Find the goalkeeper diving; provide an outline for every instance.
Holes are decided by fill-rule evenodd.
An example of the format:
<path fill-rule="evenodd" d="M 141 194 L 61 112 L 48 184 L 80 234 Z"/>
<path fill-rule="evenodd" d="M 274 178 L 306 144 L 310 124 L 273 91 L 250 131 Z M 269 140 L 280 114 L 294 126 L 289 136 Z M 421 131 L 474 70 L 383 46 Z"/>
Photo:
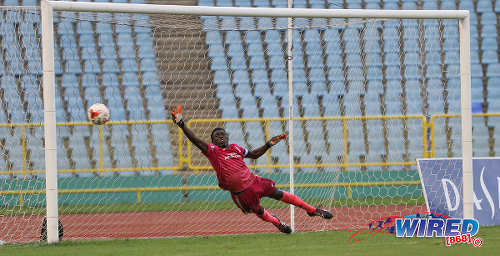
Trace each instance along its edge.
<path fill-rule="evenodd" d="M 329 212 L 325 210 L 311 206 L 295 195 L 279 189 L 275 187 L 275 181 L 252 174 L 242 158 L 249 158 L 256 159 L 263 155 L 267 150 L 274 146 L 282 140 L 287 138 L 286 134 L 273 137 L 262 146 L 250 151 L 236 144 L 228 144 L 228 135 L 223 128 L 214 128 L 211 134 L 211 145 L 195 135 L 194 132 L 185 125 L 182 116 L 182 107 L 178 106 L 172 112 L 172 119 L 183 131 L 186 136 L 208 159 L 216 172 L 219 185 L 221 189 L 229 191 L 234 202 L 245 214 L 250 213 L 254 213 L 261 219 L 272 224 L 282 232 L 288 234 L 292 232 L 290 226 L 283 222 L 277 217 L 271 214 L 259 204 L 262 197 L 269 197 L 290 204 L 292 204 L 305 210 L 309 216 L 320 216 L 326 219 L 330 219 L 334 216 Z"/>

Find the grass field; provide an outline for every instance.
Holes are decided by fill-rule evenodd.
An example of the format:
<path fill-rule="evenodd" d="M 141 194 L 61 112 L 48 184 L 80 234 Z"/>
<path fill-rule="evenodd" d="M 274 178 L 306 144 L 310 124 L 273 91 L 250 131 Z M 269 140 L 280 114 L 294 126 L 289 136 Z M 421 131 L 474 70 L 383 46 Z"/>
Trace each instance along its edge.
<path fill-rule="evenodd" d="M 477 236 L 482 238 L 484 245 L 480 248 L 476 248 L 471 245 L 455 245 L 450 248 L 444 247 L 444 238 L 396 238 L 392 235 L 384 234 L 370 235 L 366 233 L 356 236 L 354 240 L 350 238 L 355 232 L 347 231 L 319 232 L 307 233 L 295 233 L 291 235 L 277 234 L 266 234 L 219 236 L 132 240 L 90 241 L 66 241 L 52 245 L 33 243 L 29 244 L 7 245 L 0 246 L 0 255 L 18 256 L 31 255 L 41 256 L 46 255 L 69 255 L 73 256 L 84 255 L 118 255 L 122 256 L 133 255 L 225 255 L 351 255 L 399 255 L 403 254 L 410 255 L 478 255 L 497 255 L 500 250 L 500 227 L 481 227 Z M 365 240 L 357 242 L 348 242 L 362 238 Z"/>

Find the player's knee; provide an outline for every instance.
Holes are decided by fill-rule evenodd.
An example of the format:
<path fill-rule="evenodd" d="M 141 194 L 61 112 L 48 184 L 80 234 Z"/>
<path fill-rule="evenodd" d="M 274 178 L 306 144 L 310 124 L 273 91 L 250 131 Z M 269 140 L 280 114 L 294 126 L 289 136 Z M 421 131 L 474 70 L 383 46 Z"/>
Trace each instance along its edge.
<path fill-rule="evenodd" d="M 283 196 L 283 192 L 280 190 L 276 188 L 275 188 L 271 196 L 272 198 L 277 200 L 281 200 L 281 199 Z"/>
<path fill-rule="evenodd" d="M 264 209 L 265 208 L 261 207 L 259 209 L 254 212 L 259 215 L 265 214 L 264 213 Z"/>

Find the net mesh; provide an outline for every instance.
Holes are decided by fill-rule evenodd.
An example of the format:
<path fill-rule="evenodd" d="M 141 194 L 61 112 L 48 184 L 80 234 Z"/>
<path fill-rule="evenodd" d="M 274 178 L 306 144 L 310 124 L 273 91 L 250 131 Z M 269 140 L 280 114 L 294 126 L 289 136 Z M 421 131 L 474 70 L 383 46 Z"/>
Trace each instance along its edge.
<path fill-rule="evenodd" d="M 210 143 L 210 134 L 215 127 L 224 127 L 229 134 L 230 142 L 252 150 L 262 145 L 271 137 L 288 131 L 287 18 L 182 16 L 106 13 L 54 12 L 54 22 L 58 152 L 59 214 L 65 230 L 65 238 L 80 239 L 175 236 L 211 234 L 275 232 L 275 228 L 253 216 L 245 216 L 232 202 L 229 193 L 217 188 L 217 179 L 208 161 L 170 121 L 170 110 L 182 104 L 187 125 L 201 138 Z M 367 222 L 384 216 L 408 214 L 424 210 L 425 206 L 414 158 L 433 156 L 460 156 L 460 118 L 436 115 L 459 113 L 460 91 L 458 47 L 458 28 L 456 20 L 381 20 L 297 18 L 293 20 L 292 66 L 293 70 L 293 127 L 295 193 L 310 204 L 331 210 L 336 218 L 332 221 L 309 217 L 302 209 L 296 209 L 296 231 L 367 228 Z M 2 151 L 4 158 L 1 196 L 4 230 L 0 239 L 8 241 L 37 241 L 44 212 L 44 173 L 40 50 L 39 10 L 4 8 L 2 17 L 3 73 L 2 79 L 3 125 Z M 289 190 L 289 150 L 286 142 L 277 145 L 259 159 L 246 161 L 251 170 L 261 176 L 273 179 L 281 189 Z M 86 111 L 90 105 L 101 102 L 111 109 L 111 121 L 102 127 L 87 123 Z M 290 222 L 288 204 L 264 198 L 261 204 L 286 222 Z M 34 40 L 25 40 L 24 32 L 30 34 Z M 14 226 L 21 218 L 23 224 Z M 12 128 L 13 123 L 24 124 Z"/>

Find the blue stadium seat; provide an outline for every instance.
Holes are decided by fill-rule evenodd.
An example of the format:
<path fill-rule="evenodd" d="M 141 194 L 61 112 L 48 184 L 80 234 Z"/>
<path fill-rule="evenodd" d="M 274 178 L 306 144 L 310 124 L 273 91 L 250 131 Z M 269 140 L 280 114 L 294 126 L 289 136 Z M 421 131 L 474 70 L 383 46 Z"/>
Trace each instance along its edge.
<path fill-rule="evenodd" d="M 497 51 L 495 50 L 485 50 L 484 52 L 483 50 L 482 62 L 483 64 L 487 64 L 498 63 L 498 58 Z"/>
<path fill-rule="evenodd" d="M 81 65 L 79 60 L 67 60 L 64 65 L 65 67 L 66 72 L 68 73 L 81 74 L 82 72 Z"/>
<path fill-rule="evenodd" d="M 96 50 L 95 46 L 92 46 L 88 47 L 86 46 L 81 48 L 82 59 L 85 60 L 95 60 L 99 59 L 97 57 Z"/>
<path fill-rule="evenodd" d="M 137 73 L 133 72 L 126 72 L 128 73 L 124 73 L 122 79 L 122 84 L 125 86 L 138 86 L 139 84 L 138 80 Z"/>
<path fill-rule="evenodd" d="M 221 16 L 220 19 L 221 21 L 220 26 L 221 30 L 232 30 L 236 29 L 236 22 L 235 17 L 227 16 Z"/>
<path fill-rule="evenodd" d="M 272 18 L 268 17 L 258 17 L 257 20 L 257 28 L 260 30 L 266 30 L 273 31 L 269 29 L 272 29 L 273 27 Z"/>
<path fill-rule="evenodd" d="M 278 31 L 274 30 L 266 30 L 265 33 L 264 42 L 269 43 L 277 43 L 281 41 L 280 34 Z"/>
<path fill-rule="evenodd" d="M 284 83 L 288 82 L 287 74 L 284 69 L 273 69 L 271 75 L 271 82 L 274 83 Z"/>
<path fill-rule="evenodd" d="M 77 30 L 76 30 L 78 34 L 92 34 L 93 32 L 92 26 L 91 22 L 87 21 L 79 20 L 81 21 L 77 22 Z"/>
<path fill-rule="evenodd" d="M 101 95 L 98 87 L 89 87 L 85 88 L 85 94 L 86 100 L 88 100 L 90 104 L 96 103 L 98 102 L 102 102 L 101 99 Z"/>
<path fill-rule="evenodd" d="M 82 77 L 82 86 L 85 87 L 93 87 L 97 88 L 98 87 L 98 83 L 97 76 L 94 74 L 83 74 Z"/>
<path fill-rule="evenodd" d="M 497 38 L 495 37 L 486 37 L 488 38 L 483 38 L 482 43 L 482 51 L 489 50 L 497 51 L 498 48 L 497 43 Z"/>
<path fill-rule="evenodd" d="M 248 50 L 247 52 L 248 56 L 252 57 L 253 56 L 262 56 L 264 55 L 264 51 L 261 42 L 252 42 L 248 44 Z"/>
<path fill-rule="evenodd" d="M 341 53 L 329 53 L 327 57 L 327 66 L 331 68 L 334 67 L 341 67 L 343 66 L 342 61 L 342 56 L 339 54 Z"/>
<path fill-rule="evenodd" d="M 116 74 L 114 73 L 107 73 L 107 72 L 102 75 L 102 85 L 106 87 L 115 87 L 119 85 L 118 83 L 118 79 Z"/>
<path fill-rule="evenodd" d="M 334 44 L 338 43 L 340 39 L 339 38 L 339 34 L 338 32 L 339 30 L 335 28 L 327 28 L 325 31 L 324 36 L 324 40 L 327 42 L 333 42 Z"/>
<path fill-rule="evenodd" d="M 116 73 L 120 72 L 120 70 L 117 61 L 114 59 L 104 59 L 103 64 L 103 72 L 107 72 Z"/>
<path fill-rule="evenodd" d="M 153 58 L 142 58 L 140 64 L 140 70 L 143 72 L 156 72 L 156 66 L 155 59 Z"/>
<path fill-rule="evenodd" d="M 130 33 L 121 33 L 117 34 L 117 41 L 116 39 L 117 44 L 119 47 L 126 46 L 132 46 L 134 45 L 133 42 L 132 34 Z"/>
<path fill-rule="evenodd" d="M 78 53 L 77 49 L 75 48 L 63 48 L 63 52 L 62 50 L 64 60 L 78 60 L 80 59 Z"/>
<path fill-rule="evenodd" d="M 155 52 L 152 46 L 143 46 L 139 45 L 138 52 L 138 56 L 141 58 L 155 58 L 156 56 Z"/>
<path fill-rule="evenodd" d="M 274 69 L 285 69 L 285 63 L 283 58 L 279 56 L 270 56 L 269 61 L 269 68 Z"/>
<path fill-rule="evenodd" d="M 321 40 L 320 35 L 318 30 L 314 29 L 310 30 L 306 30 L 304 34 L 304 41 L 307 42 L 311 42 L 315 41 L 320 42 Z"/>
<path fill-rule="evenodd" d="M 307 43 L 306 44 L 306 48 L 305 48 L 307 56 L 308 55 L 322 55 L 323 51 L 322 50 L 321 43 L 318 41 L 312 41 Z"/>
<path fill-rule="evenodd" d="M 308 58 L 308 62 L 307 64 L 308 68 L 323 68 L 323 57 L 320 55 L 309 55 Z"/>
<path fill-rule="evenodd" d="M 115 45 L 113 37 L 111 33 L 100 33 L 102 34 L 98 34 L 98 45 L 102 47 L 104 47 L 109 46 L 114 47 Z"/>
<path fill-rule="evenodd" d="M 227 68 L 227 65 L 225 57 L 221 56 L 218 56 L 211 59 L 212 60 L 211 65 L 211 69 L 215 71 L 224 70 L 228 69 Z"/>
<path fill-rule="evenodd" d="M 267 49 L 266 53 L 270 56 L 283 56 L 283 51 L 281 43 L 269 43 L 268 42 Z"/>
<path fill-rule="evenodd" d="M 241 39 L 241 35 L 239 31 L 228 31 L 224 33 L 226 34 L 225 41 L 228 44 L 236 43 L 234 44 L 241 44 L 242 40 Z"/>
<path fill-rule="evenodd" d="M 233 74 L 233 83 L 238 85 L 239 84 L 247 84 L 249 80 L 249 76 L 247 71 L 245 70 L 235 70 Z"/>
<path fill-rule="evenodd" d="M 266 83 L 270 82 L 268 80 L 267 74 L 265 70 L 254 70 L 252 74 L 252 79 L 254 83 Z"/>
<path fill-rule="evenodd" d="M 214 78 L 214 83 L 217 84 L 230 83 L 230 79 L 227 70 L 222 70 L 218 71 L 215 71 Z"/>
<path fill-rule="evenodd" d="M 239 56 L 242 57 L 244 56 L 244 51 L 242 45 L 237 43 L 233 43 L 235 44 L 229 44 L 227 48 L 227 53 L 229 57 Z"/>
<path fill-rule="evenodd" d="M 477 3 L 477 12 L 480 13 L 486 13 L 491 12 L 493 11 L 492 2 L 491 0 L 478 0 Z"/>
<path fill-rule="evenodd" d="M 299 83 L 306 83 L 306 75 L 304 69 L 294 69 L 293 72 L 293 81 Z"/>
<path fill-rule="evenodd" d="M 101 58 L 105 61 L 109 59 L 114 60 L 118 59 L 117 58 L 117 56 L 116 51 L 114 46 L 104 46 L 100 48 L 101 56 Z"/>
<path fill-rule="evenodd" d="M 230 61 L 231 65 L 231 69 L 236 70 L 241 69 L 245 70 L 247 69 L 246 64 L 246 59 L 241 55 L 235 55 L 237 56 L 233 56 Z"/>
<path fill-rule="evenodd" d="M 481 65 L 477 63 L 478 64 L 472 64 L 471 67 L 471 75 L 472 79 L 477 78 L 482 78 L 483 72 L 482 66 Z"/>
<path fill-rule="evenodd" d="M 266 67 L 265 62 L 264 56 L 262 55 L 257 55 L 255 56 L 251 56 L 250 59 L 249 68 L 253 70 L 258 69 L 262 69 Z"/>
<path fill-rule="evenodd" d="M 122 46 L 120 47 L 118 52 L 121 58 L 135 58 L 136 56 L 134 48 L 133 48 L 129 46 Z"/>
<path fill-rule="evenodd" d="M 497 25 L 495 24 L 484 24 L 486 25 L 482 25 L 482 30 L 481 37 L 484 38 L 494 38 L 496 41 L 497 35 L 497 28 L 496 30 Z"/>
<path fill-rule="evenodd" d="M 317 68 L 311 68 L 310 72 L 309 79 L 311 82 L 324 82 L 326 81 L 325 77 L 325 73 L 324 73 L 323 69 Z M 361 74 L 357 74 L 358 76 Z"/>
<path fill-rule="evenodd" d="M 252 31 L 246 31 L 245 34 L 244 38 L 248 45 L 249 44 L 250 46 L 250 43 L 261 43 L 262 41 L 261 37 L 261 33 L 258 31 L 250 30 Z"/>
<path fill-rule="evenodd" d="M 486 76 L 487 74 L 488 78 L 493 77 L 499 77 L 500 75 L 500 64 L 498 63 L 492 63 L 487 65 L 487 71 Z M 471 72 L 472 74 L 472 71 Z"/>
<path fill-rule="evenodd" d="M 99 64 L 97 60 L 93 59 L 94 60 L 84 60 L 84 69 L 86 73 L 92 73 L 96 74 L 101 72 Z"/>
<path fill-rule="evenodd" d="M 137 72 L 139 71 L 137 66 L 137 62 L 136 62 L 135 58 L 133 59 L 123 59 L 122 62 L 122 71 L 125 72 Z"/>
<path fill-rule="evenodd" d="M 251 2 L 246 0 L 235 0 L 235 6 L 238 7 L 252 7 L 251 4 Z"/>
<path fill-rule="evenodd" d="M 219 31 L 207 31 L 206 33 L 206 37 L 205 41 L 208 45 L 215 44 L 222 44 L 222 40 Z"/>

